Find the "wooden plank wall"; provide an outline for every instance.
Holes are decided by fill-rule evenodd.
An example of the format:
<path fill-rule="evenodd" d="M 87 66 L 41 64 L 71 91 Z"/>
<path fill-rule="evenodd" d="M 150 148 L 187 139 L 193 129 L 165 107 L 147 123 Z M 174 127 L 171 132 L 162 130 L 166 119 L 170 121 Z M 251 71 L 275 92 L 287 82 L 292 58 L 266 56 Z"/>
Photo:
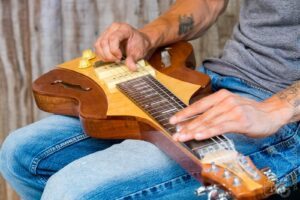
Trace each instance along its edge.
<path fill-rule="evenodd" d="M 32 99 L 30 87 L 32 80 L 36 78 L 41 74 L 47 71 L 57 64 L 79 55 L 83 49 L 92 47 L 94 42 L 99 34 L 110 24 L 114 21 L 125 22 L 132 24 L 136 27 L 140 27 L 147 23 L 167 9 L 174 0 L 81 0 L 0 0 L 0 111 L 0 145 L 11 130 L 12 131 L 47 115 L 39 111 L 34 104 Z M 206 57 L 211 56 L 219 56 L 226 40 L 231 34 L 233 25 L 236 21 L 239 8 L 239 4 L 238 0 L 231 0 L 226 12 L 218 21 L 202 38 L 192 42 L 194 46 L 198 64 Z M 12 200 L 18 198 L 0 176 L 0 200 Z"/>

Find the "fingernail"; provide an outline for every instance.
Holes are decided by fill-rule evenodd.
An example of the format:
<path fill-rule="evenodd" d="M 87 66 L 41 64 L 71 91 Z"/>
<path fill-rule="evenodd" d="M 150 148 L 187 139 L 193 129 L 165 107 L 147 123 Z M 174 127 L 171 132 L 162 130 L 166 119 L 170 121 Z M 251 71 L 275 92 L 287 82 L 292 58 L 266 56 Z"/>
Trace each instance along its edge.
<path fill-rule="evenodd" d="M 169 120 L 170 123 L 173 124 L 175 123 L 176 119 L 175 115 L 174 117 L 173 115 Z"/>
<path fill-rule="evenodd" d="M 187 135 L 182 133 L 178 136 L 180 141 L 183 141 L 187 139 Z"/>
<path fill-rule="evenodd" d="M 176 132 L 180 132 L 182 130 L 182 126 L 178 125 L 176 125 Z"/>

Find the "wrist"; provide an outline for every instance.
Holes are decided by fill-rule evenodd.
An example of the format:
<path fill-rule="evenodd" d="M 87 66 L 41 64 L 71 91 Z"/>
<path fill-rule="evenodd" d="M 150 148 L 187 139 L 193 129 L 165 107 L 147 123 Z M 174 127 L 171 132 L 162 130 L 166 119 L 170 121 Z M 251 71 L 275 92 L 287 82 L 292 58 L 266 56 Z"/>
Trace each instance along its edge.
<path fill-rule="evenodd" d="M 291 122 L 293 122 L 292 121 L 294 114 L 294 110 L 292 106 L 287 102 L 283 100 L 279 99 L 276 95 L 272 97 L 262 102 L 262 103 L 267 110 L 267 111 L 271 113 L 272 121 L 277 123 L 281 126 L 282 126 Z"/>
<path fill-rule="evenodd" d="M 144 36 L 149 42 L 149 48 L 148 50 L 154 49 L 162 45 L 161 42 L 162 38 L 161 40 L 162 35 L 159 34 L 158 31 L 153 31 L 156 30 L 152 27 L 153 28 L 147 27 L 143 27 L 145 28 L 139 29 L 140 33 L 144 35 Z"/>

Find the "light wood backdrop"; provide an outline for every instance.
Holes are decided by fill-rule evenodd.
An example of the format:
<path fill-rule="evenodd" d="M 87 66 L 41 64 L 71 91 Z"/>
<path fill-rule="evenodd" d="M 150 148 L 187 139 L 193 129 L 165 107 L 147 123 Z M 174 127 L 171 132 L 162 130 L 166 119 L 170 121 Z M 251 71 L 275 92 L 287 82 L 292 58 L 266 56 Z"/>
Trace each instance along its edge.
<path fill-rule="evenodd" d="M 136 27 L 140 27 L 147 23 L 159 15 L 169 7 L 175 0 L 55 0 L 0 0 L 0 113 L 0 144 L 11 131 L 44 117 L 46 114 L 39 111 L 34 104 L 31 93 L 31 82 L 41 74 L 47 71 L 57 64 L 80 55 L 81 51 L 87 48 L 91 48 L 97 37 L 106 27 L 114 21 L 130 23 Z M 226 12 L 210 30 L 200 39 L 193 41 L 197 61 L 199 65 L 204 58 L 210 56 L 219 56 L 226 40 L 230 36 L 233 26 L 237 19 L 239 7 L 239 0 L 231 0 Z M 17 195 L 14 193 L 0 176 L 0 200 L 13 200 L 18 199 Z"/>

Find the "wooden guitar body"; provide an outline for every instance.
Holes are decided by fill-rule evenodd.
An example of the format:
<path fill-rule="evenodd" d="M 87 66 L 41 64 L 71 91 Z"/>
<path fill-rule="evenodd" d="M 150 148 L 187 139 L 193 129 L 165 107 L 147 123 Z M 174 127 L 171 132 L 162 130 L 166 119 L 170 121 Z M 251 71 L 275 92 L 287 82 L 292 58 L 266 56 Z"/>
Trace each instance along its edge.
<path fill-rule="evenodd" d="M 53 113 L 79 117 L 83 127 L 84 132 L 92 137 L 104 139 L 136 139 L 148 141 L 156 145 L 176 161 L 192 175 L 200 181 L 211 183 L 217 183 L 240 199 L 254 199 L 261 198 L 266 196 L 264 189 L 270 190 L 273 185 L 262 175 L 258 184 L 246 177 L 249 184 L 246 186 L 236 187 L 232 187 L 229 182 L 219 183 L 218 178 L 219 174 L 208 174 L 211 172 L 204 174 L 202 169 L 208 169 L 212 163 L 201 163 L 199 159 L 187 148 L 183 145 L 171 139 L 171 135 L 156 121 L 120 91 L 116 90 L 113 92 L 107 88 L 104 84 L 97 76 L 94 69 L 91 67 L 83 69 L 78 68 L 80 58 L 78 58 L 59 65 L 57 68 L 43 75 L 33 83 L 33 93 L 38 107 L 42 110 Z M 192 47 L 189 43 L 179 42 L 168 47 L 171 58 L 171 67 L 164 67 L 161 61 L 161 52 L 163 48 L 157 50 L 148 61 L 156 70 L 156 79 L 161 83 L 183 102 L 187 105 L 199 98 L 210 93 L 210 80 L 208 76 L 192 69 L 195 65 L 195 61 Z M 100 59 L 96 58 L 92 60 L 93 63 Z M 249 161 L 252 168 L 256 167 Z M 222 170 L 217 173 L 223 173 Z M 261 185 L 264 185 L 263 190 Z"/>
<path fill-rule="evenodd" d="M 165 132 L 163 128 L 123 94 L 118 91 L 111 93 L 98 78 L 92 68 L 78 69 L 79 62 L 79 58 L 59 65 L 57 68 L 43 75 L 34 82 L 32 87 L 37 105 L 41 110 L 52 113 L 79 117 L 82 123 L 84 132 L 92 137 L 104 139 L 142 139 L 154 143 L 164 150 L 187 169 L 194 174 L 199 174 L 201 167 L 198 160 L 190 160 L 191 155 L 185 156 L 191 153 L 174 142 Z M 200 73 L 188 67 L 194 67 L 195 65 L 193 50 L 190 44 L 182 42 L 171 46 L 169 51 L 171 55 L 172 66 L 164 69 L 160 56 L 160 51 L 156 51 L 148 62 L 157 69 L 156 78 L 185 103 L 189 104 L 193 97 L 197 98 L 210 92 L 210 80 L 208 76 Z M 54 83 L 58 80 L 62 80 L 64 83 Z M 89 88 L 88 91 L 83 89 Z"/>

